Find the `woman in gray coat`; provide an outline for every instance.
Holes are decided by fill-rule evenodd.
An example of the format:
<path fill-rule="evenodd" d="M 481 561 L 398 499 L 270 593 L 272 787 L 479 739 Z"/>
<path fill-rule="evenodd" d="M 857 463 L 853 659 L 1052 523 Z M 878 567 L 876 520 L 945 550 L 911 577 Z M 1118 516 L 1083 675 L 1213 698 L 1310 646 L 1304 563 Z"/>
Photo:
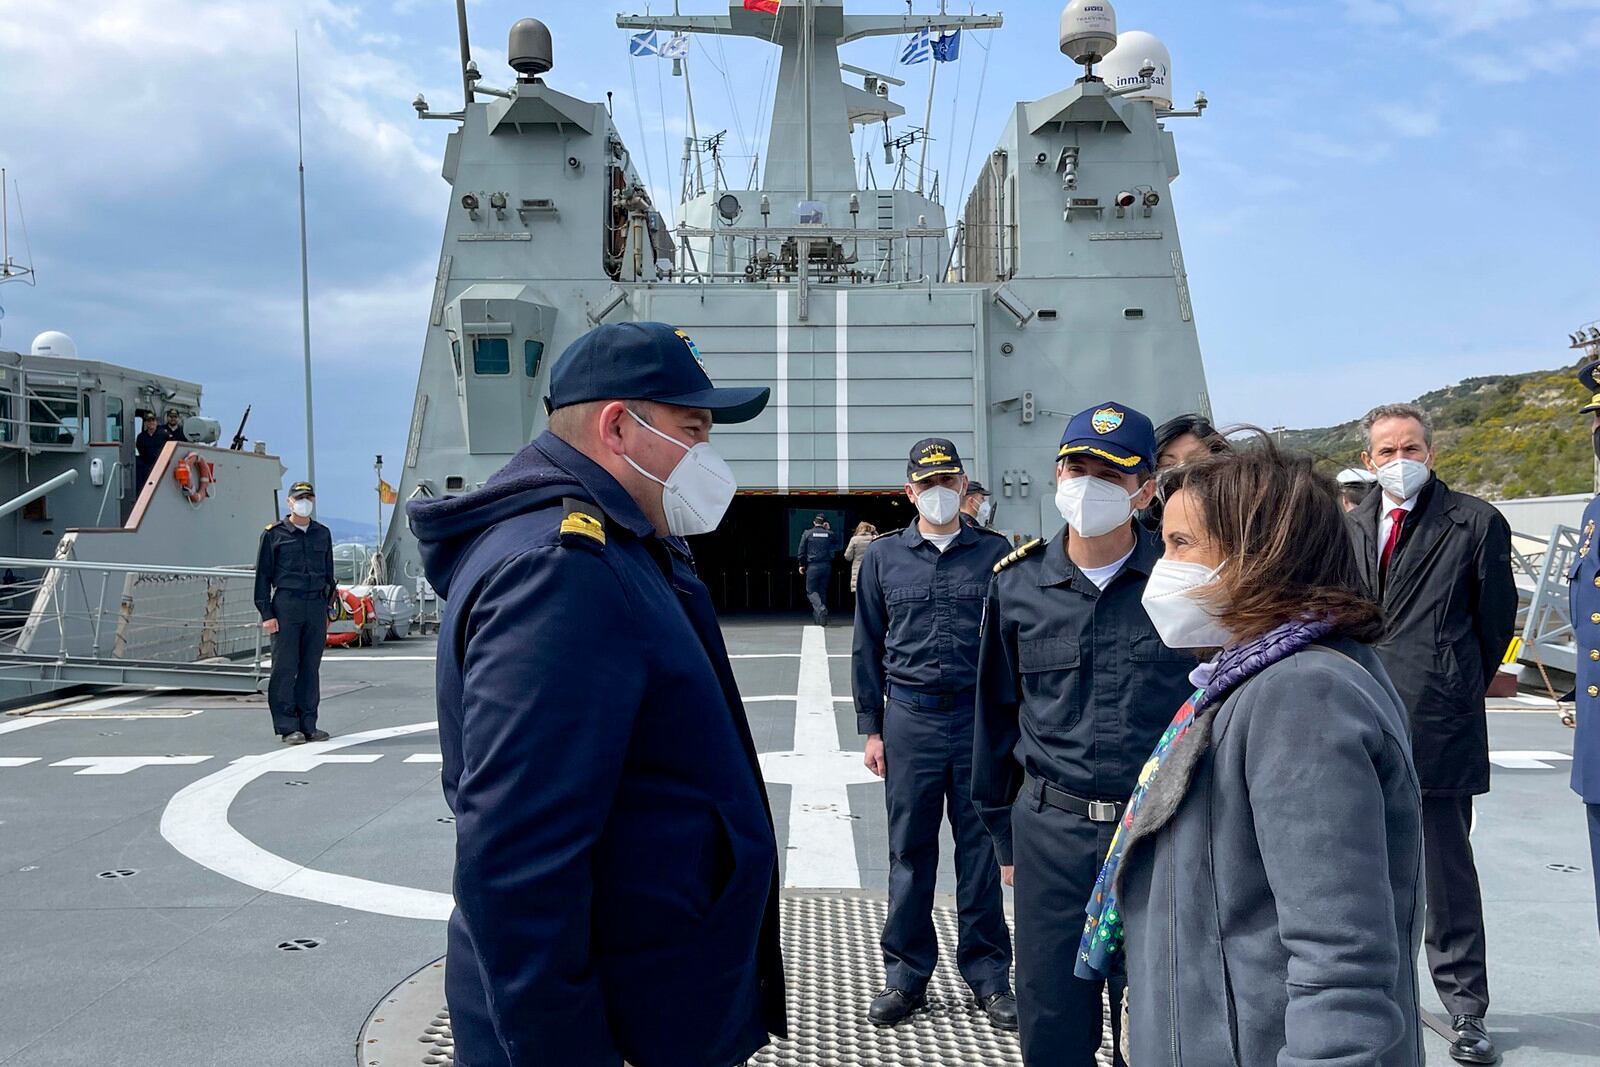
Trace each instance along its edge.
<path fill-rule="evenodd" d="M 1213 457 L 1180 469 L 1164 487 L 1164 556 L 1150 577 L 1143 601 L 1159 633 L 1170 647 L 1222 649 L 1192 676 L 1197 689 L 1164 734 L 1128 806 L 1089 908 L 1078 973 L 1108 973 L 1125 965 L 1128 981 L 1130 1061 L 1135 1067 L 1415 1067 L 1424 1061 L 1418 1022 L 1416 959 L 1422 930 L 1420 796 L 1402 705 L 1369 644 L 1381 635 L 1380 610 L 1363 594 L 1332 482 L 1265 441 L 1234 455 Z"/>
<path fill-rule="evenodd" d="M 873 525 L 864 521 L 859 523 L 843 553 L 846 560 L 851 563 L 851 579 L 850 590 L 853 595 L 856 591 L 858 577 L 866 548 L 877 538 L 877 530 Z"/>

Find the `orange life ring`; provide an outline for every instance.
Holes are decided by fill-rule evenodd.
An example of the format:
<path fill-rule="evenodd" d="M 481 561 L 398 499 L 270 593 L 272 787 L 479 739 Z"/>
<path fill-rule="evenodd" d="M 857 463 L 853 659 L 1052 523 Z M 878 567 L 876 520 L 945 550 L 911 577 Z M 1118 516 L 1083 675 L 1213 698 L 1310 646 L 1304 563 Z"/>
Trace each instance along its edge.
<path fill-rule="evenodd" d="M 214 483 L 214 465 L 206 461 L 195 452 L 190 452 L 180 460 L 174 470 L 174 479 L 191 504 L 197 504 L 207 498 L 210 486 Z"/>

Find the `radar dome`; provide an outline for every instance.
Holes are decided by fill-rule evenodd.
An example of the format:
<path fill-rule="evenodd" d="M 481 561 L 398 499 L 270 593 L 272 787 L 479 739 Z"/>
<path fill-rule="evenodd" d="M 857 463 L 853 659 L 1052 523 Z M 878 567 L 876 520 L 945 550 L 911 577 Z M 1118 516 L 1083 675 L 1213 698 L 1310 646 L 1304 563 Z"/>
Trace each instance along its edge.
<path fill-rule="evenodd" d="M 78 354 L 75 342 L 67 334 L 57 331 L 45 331 L 35 337 L 31 346 L 31 354 L 35 356 L 47 356 L 61 358 L 77 358 Z"/>
<path fill-rule="evenodd" d="M 534 77 L 547 72 L 553 67 L 553 46 L 550 31 L 542 21 L 534 18 L 525 18 L 516 22 L 510 30 L 508 45 L 508 64 L 523 77 Z"/>
<path fill-rule="evenodd" d="M 1109 0 L 1071 0 L 1063 9 L 1060 20 L 1060 50 L 1075 62 L 1087 66 L 1098 62 L 1111 52 L 1118 44 L 1115 12 Z"/>
<path fill-rule="evenodd" d="M 1172 89 L 1170 53 L 1165 45 L 1154 35 L 1143 31 L 1127 31 L 1118 35 L 1118 42 L 1115 52 L 1103 62 L 1098 72 L 1111 89 L 1123 89 L 1143 85 L 1138 90 L 1125 94 L 1126 99 L 1150 99 L 1157 110 L 1172 111 Z M 1154 68 L 1154 75 L 1146 80 L 1139 73 L 1148 64 Z"/>

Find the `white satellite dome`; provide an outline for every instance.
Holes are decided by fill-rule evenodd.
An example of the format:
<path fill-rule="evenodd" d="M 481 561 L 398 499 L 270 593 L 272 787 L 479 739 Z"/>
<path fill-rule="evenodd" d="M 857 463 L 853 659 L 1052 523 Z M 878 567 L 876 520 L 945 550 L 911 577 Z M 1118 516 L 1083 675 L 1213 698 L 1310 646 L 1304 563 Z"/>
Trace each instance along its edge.
<path fill-rule="evenodd" d="M 1126 31 L 1118 35 L 1116 48 L 1101 64 L 1098 72 L 1109 88 L 1116 90 L 1146 83 L 1139 73 L 1148 63 L 1154 67 L 1154 75 L 1143 88 L 1126 94 L 1125 99 L 1150 99 L 1158 111 L 1172 111 L 1172 86 L 1170 53 L 1166 46 L 1153 34 L 1143 31 Z"/>
<path fill-rule="evenodd" d="M 78 354 L 75 342 L 66 334 L 58 331 L 45 331 L 35 337 L 31 346 L 31 354 L 35 356 L 47 356 L 61 358 L 77 358 Z"/>
<path fill-rule="evenodd" d="M 1062 11 L 1060 19 L 1060 51 L 1075 62 L 1086 66 L 1098 63 L 1118 45 L 1115 10 L 1109 0 L 1070 0 Z"/>

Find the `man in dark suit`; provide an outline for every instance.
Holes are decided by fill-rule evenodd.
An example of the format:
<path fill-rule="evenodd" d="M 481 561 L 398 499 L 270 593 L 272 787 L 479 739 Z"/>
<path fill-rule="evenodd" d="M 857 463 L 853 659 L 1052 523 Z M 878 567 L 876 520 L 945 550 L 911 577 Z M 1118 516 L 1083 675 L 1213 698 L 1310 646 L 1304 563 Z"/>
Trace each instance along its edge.
<path fill-rule="evenodd" d="M 153 470 L 167 439 L 157 427 L 157 420 L 154 412 L 144 412 L 141 416 L 141 429 L 136 438 L 135 446 L 136 462 L 136 481 L 140 492 Z"/>
<path fill-rule="evenodd" d="M 1422 789 L 1427 912 L 1425 942 L 1435 985 L 1458 1036 L 1449 1051 L 1457 1063 L 1492 1064 L 1499 1058 L 1483 1022 L 1489 1003 L 1481 896 L 1469 836 L 1473 796 L 1490 790 L 1485 692 L 1513 636 L 1517 601 L 1510 560 L 1510 529 L 1504 518 L 1484 500 L 1450 490 L 1434 473 L 1431 420 L 1413 405 L 1384 405 L 1370 411 L 1363 421 L 1367 446 L 1362 459 L 1381 487 L 1346 516 L 1368 590 L 1383 605 L 1389 627 L 1377 651 L 1410 713 L 1414 757 Z"/>
<path fill-rule="evenodd" d="M 428 579 L 447 603 L 438 644 L 437 695 L 445 797 L 456 817 L 455 910 L 449 922 L 446 990 L 458 1064 L 470 1067 L 732 1067 L 787 1030 L 778 922 L 778 852 L 754 745 L 709 594 L 695 574 L 683 537 L 715 529 L 737 490 L 730 470 L 708 442 L 713 423 L 747 422 L 765 406 L 768 388 L 714 388 L 686 334 L 660 323 L 605 324 L 575 341 L 550 371 L 550 426 L 476 492 L 408 508 Z"/>

